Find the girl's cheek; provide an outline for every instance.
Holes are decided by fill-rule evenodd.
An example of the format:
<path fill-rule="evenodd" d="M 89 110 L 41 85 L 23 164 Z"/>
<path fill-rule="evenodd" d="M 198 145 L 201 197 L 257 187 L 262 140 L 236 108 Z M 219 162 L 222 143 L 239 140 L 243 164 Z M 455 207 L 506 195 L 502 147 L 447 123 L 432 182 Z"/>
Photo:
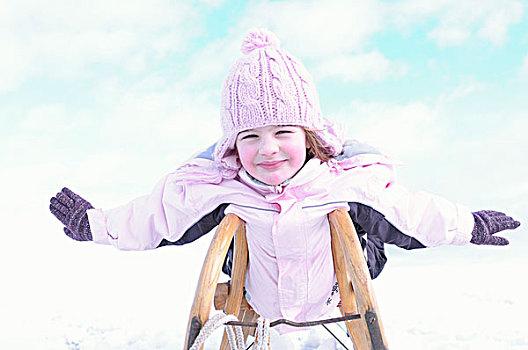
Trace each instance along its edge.
<path fill-rule="evenodd" d="M 248 162 L 249 160 L 250 162 L 251 154 L 251 150 L 249 147 L 241 146 L 243 147 L 238 147 L 238 151 L 239 157 L 241 161 L 243 164 Z"/>
<path fill-rule="evenodd" d="M 306 152 L 305 147 L 300 147 L 299 145 L 292 144 L 283 148 L 288 154 L 293 155 L 296 157 L 301 157 L 305 156 Z"/>

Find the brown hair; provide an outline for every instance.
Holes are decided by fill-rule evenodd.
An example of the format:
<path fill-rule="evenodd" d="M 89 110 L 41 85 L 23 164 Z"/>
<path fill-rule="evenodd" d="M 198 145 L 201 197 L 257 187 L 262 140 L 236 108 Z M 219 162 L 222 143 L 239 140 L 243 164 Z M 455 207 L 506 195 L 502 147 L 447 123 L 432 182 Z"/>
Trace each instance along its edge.
<path fill-rule="evenodd" d="M 311 130 L 303 128 L 306 134 L 306 145 L 308 149 L 307 154 L 309 158 L 315 157 L 319 159 L 323 162 L 326 162 L 334 157 L 322 144 L 321 141 L 317 138 L 315 133 Z"/>

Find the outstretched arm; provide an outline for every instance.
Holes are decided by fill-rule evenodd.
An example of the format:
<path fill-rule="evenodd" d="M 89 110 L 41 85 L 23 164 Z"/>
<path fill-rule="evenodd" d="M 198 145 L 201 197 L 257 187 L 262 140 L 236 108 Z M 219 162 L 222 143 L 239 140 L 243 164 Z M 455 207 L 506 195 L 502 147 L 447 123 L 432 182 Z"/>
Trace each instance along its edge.
<path fill-rule="evenodd" d="M 356 220 L 371 234 L 379 236 L 385 244 L 394 237 L 398 238 L 394 243 L 401 247 L 406 248 L 407 241 L 399 238 L 409 236 L 428 247 L 450 244 L 460 245 L 470 243 L 484 245 L 505 245 L 509 242 L 504 238 L 493 235 L 507 229 L 515 229 L 521 224 L 505 214 L 489 210 L 485 211 L 471 212 L 467 207 L 428 193 L 420 191 L 410 191 L 395 182 L 392 168 L 390 161 L 385 164 L 381 158 L 376 164 L 371 160 L 367 165 L 357 166 L 347 176 L 361 185 L 360 190 L 354 193 L 357 198 L 357 202 L 362 204 L 361 208 L 368 208 L 372 210 L 358 210 Z M 378 227 L 365 225 L 361 221 L 378 223 Z M 379 223 L 390 224 L 380 228 Z M 403 234 L 388 234 L 397 231 Z"/>

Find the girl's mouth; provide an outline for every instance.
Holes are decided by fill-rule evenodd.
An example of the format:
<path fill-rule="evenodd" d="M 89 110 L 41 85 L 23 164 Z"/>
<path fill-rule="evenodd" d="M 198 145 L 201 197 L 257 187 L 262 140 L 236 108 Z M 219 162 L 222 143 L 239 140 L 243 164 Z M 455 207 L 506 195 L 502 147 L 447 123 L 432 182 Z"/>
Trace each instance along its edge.
<path fill-rule="evenodd" d="M 279 160 L 275 161 L 267 161 L 259 163 L 257 165 L 262 168 L 266 170 L 274 170 L 279 168 L 287 161 L 285 160 Z"/>

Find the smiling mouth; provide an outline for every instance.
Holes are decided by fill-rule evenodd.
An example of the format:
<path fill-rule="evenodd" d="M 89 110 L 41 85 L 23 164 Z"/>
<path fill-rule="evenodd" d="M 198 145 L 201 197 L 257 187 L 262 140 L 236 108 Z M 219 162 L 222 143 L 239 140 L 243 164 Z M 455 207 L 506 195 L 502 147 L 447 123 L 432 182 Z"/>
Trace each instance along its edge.
<path fill-rule="evenodd" d="M 272 170 L 280 168 L 286 161 L 287 160 L 279 160 L 275 161 L 269 161 L 258 163 L 257 165 L 262 168 L 268 170 Z"/>

